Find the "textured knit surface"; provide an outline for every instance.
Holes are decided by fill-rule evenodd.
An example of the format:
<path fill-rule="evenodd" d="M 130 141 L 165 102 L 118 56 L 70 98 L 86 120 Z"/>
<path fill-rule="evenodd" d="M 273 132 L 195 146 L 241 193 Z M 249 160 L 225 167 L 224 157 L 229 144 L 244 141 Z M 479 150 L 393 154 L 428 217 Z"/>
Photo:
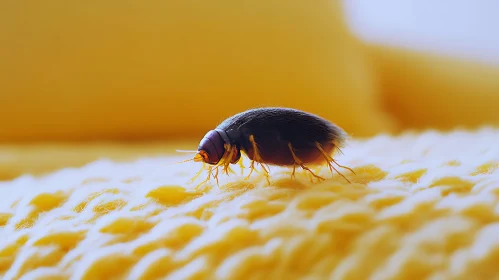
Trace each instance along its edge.
<path fill-rule="evenodd" d="M 214 180 L 198 189 L 193 188 L 207 176 L 205 171 L 195 183 L 187 183 L 202 165 L 191 162 L 172 165 L 178 158 L 147 158 L 129 163 L 98 161 L 81 168 L 62 170 L 41 178 L 24 177 L 0 184 L 0 279 L 434 279 L 498 279 L 499 271 L 496 267 L 499 256 L 499 130 L 484 129 L 478 131 L 443 134 L 435 132 L 407 135 L 396 138 L 381 136 L 364 141 L 351 141 L 336 158 L 339 163 L 354 168 L 356 175 L 340 169 L 353 183 L 348 183 L 338 175 L 332 176 L 327 167 L 316 170 L 321 176 L 329 176 L 327 181 L 311 183 L 306 173 L 300 171 L 295 181 L 290 179 L 290 169 L 271 167 L 271 186 L 260 173 L 253 173 L 250 179 L 244 180 L 237 165 L 233 169 L 238 174 L 220 175 L 219 187 Z"/>

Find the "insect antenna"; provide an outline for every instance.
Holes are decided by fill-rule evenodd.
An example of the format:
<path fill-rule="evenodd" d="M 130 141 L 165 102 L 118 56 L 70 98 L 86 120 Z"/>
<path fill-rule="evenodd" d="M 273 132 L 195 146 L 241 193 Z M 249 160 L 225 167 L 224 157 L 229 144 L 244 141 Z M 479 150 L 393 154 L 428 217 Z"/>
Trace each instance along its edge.
<path fill-rule="evenodd" d="M 195 161 L 196 158 L 195 157 L 193 158 L 181 161 L 168 164 L 167 165 L 167 166 L 177 164 L 183 163 L 191 161 Z M 194 154 L 198 153 L 198 151 L 192 150 L 176 150 L 176 152 L 183 153 L 190 153 Z"/>
<path fill-rule="evenodd" d="M 183 153 L 196 153 L 199 151 L 191 150 L 176 150 L 176 152 Z"/>
<path fill-rule="evenodd" d="M 166 166 L 177 164 L 183 163 L 191 161 L 194 161 L 194 158 L 190 158 L 192 159 L 189 159 L 181 161 L 168 164 Z"/>

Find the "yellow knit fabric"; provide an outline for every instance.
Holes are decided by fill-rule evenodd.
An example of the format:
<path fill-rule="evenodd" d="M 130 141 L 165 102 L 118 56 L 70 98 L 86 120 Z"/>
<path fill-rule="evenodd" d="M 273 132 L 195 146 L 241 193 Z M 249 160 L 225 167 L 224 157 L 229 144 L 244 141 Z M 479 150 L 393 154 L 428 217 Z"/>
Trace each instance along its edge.
<path fill-rule="evenodd" d="M 499 271 L 496 267 L 499 256 L 499 150 L 497 146 L 499 130 L 483 129 L 478 131 L 457 131 L 447 134 L 431 131 L 421 134 L 408 134 L 397 137 L 380 136 L 363 141 L 353 139 L 337 158 L 339 163 L 354 168 L 357 175 L 341 170 L 353 183 L 349 184 L 337 174 L 322 183 L 310 183 L 306 173 L 300 173 L 294 181 L 290 179 L 290 169 L 271 167 L 271 185 L 267 185 L 261 173 L 254 173 L 249 180 L 243 180 L 238 167 L 233 167 L 236 174 L 220 175 L 220 187 L 213 181 L 195 190 L 196 183 L 186 184 L 201 166 L 196 163 L 169 165 L 179 159 L 174 157 L 146 158 L 133 162 L 123 163 L 101 160 L 82 167 L 62 170 L 41 178 L 23 177 L 0 184 L 0 279 L 302 279 L 491 279 L 499 276 Z M 316 170 L 321 176 L 331 176 L 328 167 Z"/>

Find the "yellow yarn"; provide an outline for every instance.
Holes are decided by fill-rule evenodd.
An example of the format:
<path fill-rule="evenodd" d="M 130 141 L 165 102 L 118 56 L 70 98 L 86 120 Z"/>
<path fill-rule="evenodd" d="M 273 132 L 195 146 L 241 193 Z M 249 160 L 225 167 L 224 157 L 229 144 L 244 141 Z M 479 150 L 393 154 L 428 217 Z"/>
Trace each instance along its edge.
<path fill-rule="evenodd" d="M 307 173 L 298 174 L 296 181 L 290 179 L 290 169 L 272 167 L 271 186 L 266 185 L 264 175 L 256 173 L 247 181 L 243 180 L 237 165 L 233 167 L 238 175 L 220 176 L 220 187 L 213 182 L 195 190 L 195 184 L 186 184 L 201 165 L 194 163 L 167 165 L 179 159 L 171 157 L 145 158 L 130 164 L 101 160 L 80 168 L 62 170 L 41 178 L 23 177 L 0 184 L 0 279 L 101 279 L 235 279 L 489 279 L 499 276 L 495 261 L 499 258 L 499 170 L 498 130 L 484 129 L 470 132 L 408 134 L 398 137 L 379 136 L 365 141 L 353 140 L 336 159 L 340 163 L 354 168 L 357 175 L 342 171 L 353 183 L 349 184 L 338 175 L 322 183 L 309 183 Z M 328 167 L 316 171 L 323 176 L 331 176 Z"/>

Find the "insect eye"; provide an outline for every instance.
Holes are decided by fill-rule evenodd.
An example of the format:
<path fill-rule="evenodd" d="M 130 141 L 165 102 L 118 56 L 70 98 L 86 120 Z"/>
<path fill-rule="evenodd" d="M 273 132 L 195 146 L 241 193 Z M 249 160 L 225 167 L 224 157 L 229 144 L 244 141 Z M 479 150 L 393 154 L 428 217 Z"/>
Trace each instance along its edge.
<path fill-rule="evenodd" d="M 209 156 L 207 152 L 203 150 L 199 150 L 194 159 L 194 161 L 199 162 L 208 162 L 209 158 Z"/>
<path fill-rule="evenodd" d="M 202 156 L 203 160 L 203 161 L 208 162 L 209 160 L 209 156 L 207 152 L 203 150 L 202 150 L 198 153 Z"/>

